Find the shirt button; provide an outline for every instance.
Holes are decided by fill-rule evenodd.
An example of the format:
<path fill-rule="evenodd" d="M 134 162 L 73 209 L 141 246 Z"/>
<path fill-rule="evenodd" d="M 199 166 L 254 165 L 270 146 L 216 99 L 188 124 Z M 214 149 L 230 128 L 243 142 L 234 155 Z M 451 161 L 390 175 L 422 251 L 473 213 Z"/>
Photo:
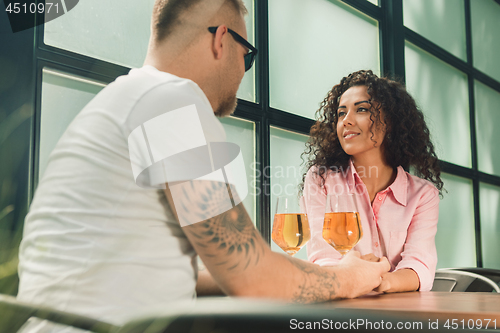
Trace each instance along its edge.
<path fill-rule="evenodd" d="M 375 244 L 375 247 L 378 247 L 379 245 L 379 243 L 377 241 Z"/>
<path fill-rule="evenodd" d="M 382 197 L 380 195 L 378 198 L 379 201 L 382 201 Z"/>

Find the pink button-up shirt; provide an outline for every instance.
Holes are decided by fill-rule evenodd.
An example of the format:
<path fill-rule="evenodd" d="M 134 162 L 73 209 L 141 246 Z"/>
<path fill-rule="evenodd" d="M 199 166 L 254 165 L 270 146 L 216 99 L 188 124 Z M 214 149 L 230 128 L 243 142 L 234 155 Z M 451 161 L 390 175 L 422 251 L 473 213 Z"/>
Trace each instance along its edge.
<path fill-rule="evenodd" d="M 355 193 L 363 231 L 363 237 L 354 249 L 359 251 L 362 255 L 372 253 L 379 257 L 386 256 L 391 264 L 391 271 L 410 268 L 415 271 L 420 281 L 419 291 L 429 291 L 432 287 L 437 261 L 435 241 L 439 211 L 439 193 L 432 183 L 405 172 L 402 166 L 398 166 L 396 180 L 387 188 L 377 194 L 372 205 L 367 190 L 358 173 L 351 162 L 349 168 L 338 172 L 328 171 L 324 186 L 321 186 L 321 178 L 314 172 L 316 168 L 311 168 L 307 173 L 304 186 L 304 193 L 305 203 L 311 230 L 311 239 L 307 245 L 308 260 L 323 266 L 335 265 L 341 259 L 341 255 L 322 238 L 322 232 L 327 194 L 338 193 Z M 363 172 L 377 172 L 374 168 Z"/>

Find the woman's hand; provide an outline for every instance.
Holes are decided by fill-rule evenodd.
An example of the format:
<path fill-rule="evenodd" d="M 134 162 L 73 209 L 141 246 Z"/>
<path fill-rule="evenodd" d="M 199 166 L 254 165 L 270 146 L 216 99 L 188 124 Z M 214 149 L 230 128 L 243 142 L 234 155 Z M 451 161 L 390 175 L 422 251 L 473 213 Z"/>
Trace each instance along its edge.
<path fill-rule="evenodd" d="M 384 293 L 414 291 L 418 290 L 419 286 L 419 279 L 417 274 L 411 269 L 402 269 L 400 270 L 383 274 L 381 284 L 373 291 Z"/>
<path fill-rule="evenodd" d="M 388 261 L 385 257 L 375 262 L 370 262 L 366 260 L 362 260 L 358 251 L 349 251 L 346 256 L 342 259 L 336 267 L 338 269 L 336 273 L 340 278 L 344 277 L 344 283 L 342 286 L 342 292 L 345 293 L 339 297 L 345 298 L 352 298 L 367 294 L 378 287 L 382 279 L 381 277 L 389 271 L 390 265 Z M 362 290 L 361 285 L 366 288 Z M 348 272 L 347 276 L 344 274 Z"/>
<path fill-rule="evenodd" d="M 386 292 L 390 292 L 389 291 L 391 288 L 392 273 L 385 273 L 387 274 L 383 274 L 382 277 L 381 283 L 378 287 L 373 290 L 376 292 L 382 293 Z"/>
<path fill-rule="evenodd" d="M 380 285 L 373 290 L 374 292 L 383 293 L 403 292 L 408 291 L 416 291 L 419 287 L 419 279 L 416 273 L 411 269 L 404 269 L 396 271 L 382 274 Z M 372 262 L 378 262 L 382 259 L 371 253 L 361 256 L 361 259 Z"/>
<path fill-rule="evenodd" d="M 381 276 L 381 284 L 372 291 L 378 293 L 383 293 L 390 290 L 391 288 L 391 282 L 392 278 L 391 273 L 386 273 Z M 361 256 L 360 258 L 366 261 L 373 262 L 379 262 L 381 259 L 372 253 Z"/>

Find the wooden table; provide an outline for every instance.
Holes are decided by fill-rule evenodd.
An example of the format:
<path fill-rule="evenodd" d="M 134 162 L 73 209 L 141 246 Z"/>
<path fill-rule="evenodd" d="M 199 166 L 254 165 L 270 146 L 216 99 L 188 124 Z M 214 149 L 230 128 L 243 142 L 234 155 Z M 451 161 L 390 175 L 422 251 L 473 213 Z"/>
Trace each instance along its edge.
<path fill-rule="evenodd" d="M 173 304 L 171 308 L 159 308 L 136 321 L 129 322 L 124 328 L 124 332 L 144 332 L 147 326 L 150 333 L 163 332 L 167 326 L 174 332 L 275 332 L 331 332 L 335 331 L 372 332 L 378 333 L 383 332 L 455 332 L 480 333 L 487 329 L 495 329 L 493 322 L 496 318 L 496 330 L 500 330 L 500 294 L 483 293 L 417 292 L 366 296 L 349 300 L 340 300 L 311 304 L 290 304 L 286 302 L 257 299 L 250 299 L 226 297 L 203 297 L 193 303 Z M 469 329 L 469 320 L 474 320 L 474 327 Z M 481 320 L 480 330 L 476 325 L 477 320 Z"/>
<path fill-rule="evenodd" d="M 400 293 L 364 296 L 356 299 L 340 300 L 330 302 L 325 306 L 331 306 L 340 309 L 356 309 L 373 314 L 403 316 L 410 316 L 426 322 L 438 320 L 440 325 L 444 324 L 448 319 L 450 326 L 454 318 L 454 322 L 460 325 L 461 329 L 463 324 L 467 330 L 468 320 L 482 320 L 483 324 L 483 328 L 493 328 L 493 321 L 496 320 L 496 328 L 500 330 L 500 294 L 496 293 L 454 292 L 410 292 L 408 293 Z M 487 320 L 491 320 L 489 327 L 485 327 Z"/>

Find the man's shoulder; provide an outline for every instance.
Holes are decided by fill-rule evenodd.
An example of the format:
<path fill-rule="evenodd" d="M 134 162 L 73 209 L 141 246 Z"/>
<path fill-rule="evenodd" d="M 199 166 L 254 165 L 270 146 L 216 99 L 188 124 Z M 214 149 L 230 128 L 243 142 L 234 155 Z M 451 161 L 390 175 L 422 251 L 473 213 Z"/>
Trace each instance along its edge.
<path fill-rule="evenodd" d="M 129 132 L 145 122 L 165 113 L 185 108 L 194 105 L 198 113 L 202 114 L 202 118 L 214 118 L 212 107 L 208 99 L 196 83 L 188 79 L 176 76 L 172 74 L 160 71 L 150 65 L 133 69 L 127 74 L 119 77 L 105 88 L 87 107 L 87 112 L 94 110 L 101 110 L 116 117 L 121 126 L 125 125 L 125 131 Z"/>
<path fill-rule="evenodd" d="M 184 78 L 165 72 L 160 71 L 151 66 L 145 66 L 138 69 L 134 69 L 127 75 L 116 80 L 118 90 L 127 90 L 127 87 L 132 87 L 136 90 L 134 94 L 136 98 L 137 106 L 144 110 L 144 104 L 149 108 L 159 108 L 166 112 L 195 104 L 197 108 L 213 113 L 209 100 L 199 86 L 191 80 Z"/>
<path fill-rule="evenodd" d="M 132 69 L 128 74 L 120 76 L 104 88 L 93 100 L 89 105 L 91 108 L 106 109 L 117 109 L 122 114 L 128 109 L 132 108 L 136 103 L 144 99 L 174 100 L 183 97 L 195 100 L 203 100 L 204 104 L 206 98 L 202 91 L 193 81 L 164 72 L 159 71 L 150 66 L 143 66 L 145 67 Z"/>
<path fill-rule="evenodd" d="M 147 121 L 170 112 L 176 111 L 180 111 L 193 106 L 202 122 L 209 124 L 214 122 L 215 116 L 210 102 L 204 93 L 196 83 L 188 79 L 182 78 L 169 73 L 160 71 L 151 66 L 145 66 L 139 69 L 135 69 L 122 79 L 117 79 L 116 83 L 122 86 L 119 90 L 127 89 L 127 85 L 136 86 L 140 91 L 135 92 L 135 97 L 131 107 L 127 122 L 132 129 Z"/>
<path fill-rule="evenodd" d="M 164 97 L 173 97 L 167 92 L 171 91 L 173 95 L 178 93 L 191 94 L 195 96 L 203 93 L 196 83 L 188 79 L 176 76 L 169 73 L 160 71 L 151 66 L 144 66 L 144 67 L 132 69 L 128 74 L 118 77 L 115 81 L 108 86 L 110 89 L 126 93 L 138 97 L 136 98 L 146 97 L 155 91 L 168 94 Z"/>

